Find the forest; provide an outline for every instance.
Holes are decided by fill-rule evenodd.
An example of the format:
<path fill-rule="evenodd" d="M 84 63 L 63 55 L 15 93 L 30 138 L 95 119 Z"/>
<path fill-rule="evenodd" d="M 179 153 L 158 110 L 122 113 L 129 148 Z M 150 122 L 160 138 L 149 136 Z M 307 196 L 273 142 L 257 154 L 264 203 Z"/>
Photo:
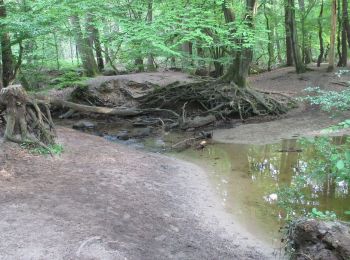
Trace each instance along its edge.
<path fill-rule="evenodd" d="M 0 259 L 328 259 L 350 259 L 350 247 L 350 71 L 349 67 L 350 27 L 348 0 L 203 0 L 0 0 L 0 46 L 1 50 L 0 87 L 0 211 L 3 218 L 0 222 Z"/>

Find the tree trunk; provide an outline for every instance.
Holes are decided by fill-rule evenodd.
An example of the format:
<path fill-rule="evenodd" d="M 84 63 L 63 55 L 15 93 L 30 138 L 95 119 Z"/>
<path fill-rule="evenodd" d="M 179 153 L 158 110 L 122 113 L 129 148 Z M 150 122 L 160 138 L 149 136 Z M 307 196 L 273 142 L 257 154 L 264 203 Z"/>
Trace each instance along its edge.
<path fill-rule="evenodd" d="M 348 0 L 344 0 L 342 1 L 343 7 L 343 25 L 345 29 L 347 37 L 349 48 L 350 46 L 350 26 L 348 12 Z"/>
<path fill-rule="evenodd" d="M 7 87 L 11 82 L 14 78 L 14 64 L 11 46 L 11 41 L 9 32 L 7 32 L 6 25 L 2 23 L 1 28 L 1 43 L 2 65 L 2 86 L 0 86 L 0 88 L 3 87 Z M 8 16 L 7 15 L 5 4 L 3 0 L 0 0 L 0 18 L 4 19 Z"/>
<path fill-rule="evenodd" d="M 83 67 L 87 76 L 92 77 L 97 75 L 98 69 L 96 62 L 94 57 L 93 50 L 90 46 L 89 39 L 84 37 L 84 36 L 81 30 L 80 20 L 78 16 L 74 15 L 75 16 L 71 16 L 71 22 L 73 27 L 77 48 L 81 58 Z"/>
<path fill-rule="evenodd" d="M 342 27 L 341 36 L 341 43 L 342 49 L 341 53 L 341 58 L 339 62 L 339 66 L 346 67 L 347 65 L 347 59 L 348 53 L 347 55 L 348 50 L 347 39 L 347 25 L 345 24 L 349 23 L 348 17 L 348 13 L 347 9 L 348 7 L 347 0 L 343 0 L 342 3 L 342 9 L 343 7 L 342 14 L 341 23 Z"/>
<path fill-rule="evenodd" d="M 319 30 L 318 36 L 319 36 L 320 49 L 320 53 L 318 57 L 317 63 L 317 67 L 320 67 L 321 64 L 323 59 L 324 53 L 324 49 L 323 32 L 323 28 L 322 24 L 323 14 L 324 4 L 323 0 L 321 0 L 321 5 L 320 12 L 318 20 Z"/>
<path fill-rule="evenodd" d="M 223 77 L 222 80 L 229 82 L 232 81 L 240 87 L 244 89 L 247 85 L 247 78 L 249 73 L 250 65 L 252 61 L 253 55 L 253 51 L 252 47 L 248 47 L 244 46 L 244 42 L 240 41 L 241 49 L 237 51 L 232 64 L 229 69 Z M 256 0 L 246 0 L 246 12 L 245 19 L 248 26 L 253 30 L 254 24 L 254 17 L 256 10 Z M 230 18 L 230 19 L 234 18 L 232 10 L 227 8 L 225 1 L 224 6 L 223 10 L 224 10 L 225 19 Z M 229 20 L 225 21 L 233 22 Z"/>
<path fill-rule="evenodd" d="M 290 29 L 289 22 L 291 19 L 291 7 L 286 1 L 285 3 L 285 31 L 286 49 L 286 65 L 289 66 L 293 66 L 293 51 L 292 44 L 291 33 Z"/>
<path fill-rule="evenodd" d="M 282 64 L 283 60 L 282 61 L 281 49 L 280 40 L 278 32 L 279 31 L 275 28 L 279 25 L 277 23 L 275 24 L 274 33 L 274 37 L 276 45 L 277 51 L 277 58 L 279 63 Z"/>
<path fill-rule="evenodd" d="M 298 39 L 296 23 L 295 16 L 295 7 L 294 0 L 287 0 L 288 9 L 290 10 L 290 14 L 287 20 L 287 21 L 291 35 L 292 49 L 293 57 L 295 65 L 296 71 L 298 73 L 303 73 L 306 71 L 306 67 L 302 61 L 300 50 L 298 43 Z"/>
<path fill-rule="evenodd" d="M 40 102 L 41 107 L 45 108 L 43 113 L 39 106 L 39 102 L 29 97 L 23 87 L 19 85 L 11 85 L 1 90 L 0 95 L 0 104 L 6 106 L 6 121 L 5 138 L 10 141 L 18 143 L 30 143 L 37 144 L 48 149 L 47 145 L 51 145 L 55 143 L 55 137 L 54 126 L 48 104 Z M 16 138 L 18 129 L 21 137 L 22 138 Z"/>
<path fill-rule="evenodd" d="M 330 40 L 329 57 L 329 61 L 328 70 L 329 72 L 334 70 L 335 64 L 335 40 L 336 36 L 337 20 L 337 0 L 332 0 L 331 15 L 331 31 Z"/>
<path fill-rule="evenodd" d="M 104 62 L 103 57 L 101 44 L 100 39 L 100 35 L 99 31 L 95 25 L 94 23 L 95 21 L 92 13 L 88 13 L 87 16 L 87 31 L 89 35 L 89 38 L 90 48 L 94 48 L 95 50 L 97 62 L 97 65 L 100 72 L 102 72 L 104 68 Z"/>
<path fill-rule="evenodd" d="M 337 32 L 336 36 L 337 46 L 337 53 L 339 58 L 338 61 L 337 66 L 340 67 L 343 60 L 342 56 L 341 43 L 342 24 L 341 9 L 340 1 L 342 0 L 337 0 Z"/>
<path fill-rule="evenodd" d="M 266 25 L 268 40 L 267 48 L 268 50 L 268 71 L 271 71 L 272 69 L 272 65 L 274 61 L 274 56 L 273 37 L 273 29 L 271 28 L 267 7 L 266 9 L 266 4 L 264 4 L 264 14 L 266 21 Z"/>
<path fill-rule="evenodd" d="M 144 63 L 142 58 L 140 57 L 138 58 L 136 58 L 134 63 L 136 67 L 136 71 L 139 72 L 144 72 L 145 68 L 144 70 Z"/>
<path fill-rule="evenodd" d="M 153 53 L 149 53 L 147 59 L 147 71 L 156 71 L 156 68 L 154 62 L 154 58 L 152 54 Z M 148 0 L 148 5 L 147 20 L 149 24 L 151 24 L 153 20 L 153 0 Z"/>
<path fill-rule="evenodd" d="M 60 70 L 59 53 L 59 48 L 58 43 L 57 36 L 55 32 L 53 32 L 54 40 L 55 50 L 56 54 L 56 58 L 57 70 Z"/>
<path fill-rule="evenodd" d="M 301 53 L 302 61 L 303 63 L 307 63 L 305 62 L 306 50 L 306 43 L 305 36 L 306 38 L 305 20 L 305 4 L 304 0 L 298 0 L 301 16 L 300 22 L 301 26 L 301 38 L 302 36 L 301 44 L 302 48 L 301 46 L 302 55 Z"/>

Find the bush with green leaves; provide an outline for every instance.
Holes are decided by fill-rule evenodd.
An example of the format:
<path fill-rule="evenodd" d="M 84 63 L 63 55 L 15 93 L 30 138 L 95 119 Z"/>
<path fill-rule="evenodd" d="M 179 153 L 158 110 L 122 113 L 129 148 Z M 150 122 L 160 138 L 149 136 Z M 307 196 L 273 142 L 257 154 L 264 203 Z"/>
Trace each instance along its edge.
<path fill-rule="evenodd" d="M 50 85 L 56 87 L 54 88 L 62 89 L 72 87 L 85 87 L 86 85 L 86 81 L 88 78 L 79 75 L 79 72 L 75 71 L 67 71 L 62 75 L 52 80 Z"/>
<path fill-rule="evenodd" d="M 313 208 L 311 212 L 308 215 L 309 218 L 311 218 L 323 220 L 336 220 L 337 217 L 335 213 L 331 211 L 327 211 L 323 212 L 318 210 L 315 208 Z"/>
<path fill-rule="evenodd" d="M 300 100 L 307 101 L 313 105 L 319 105 L 323 111 L 331 112 L 340 110 L 341 111 L 345 111 L 350 109 L 350 89 L 346 89 L 340 92 L 334 91 L 322 90 L 318 87 L 310 87 L 306 89 L 305 88 L 305 92 L 309 94 L 305 97 Z"/>

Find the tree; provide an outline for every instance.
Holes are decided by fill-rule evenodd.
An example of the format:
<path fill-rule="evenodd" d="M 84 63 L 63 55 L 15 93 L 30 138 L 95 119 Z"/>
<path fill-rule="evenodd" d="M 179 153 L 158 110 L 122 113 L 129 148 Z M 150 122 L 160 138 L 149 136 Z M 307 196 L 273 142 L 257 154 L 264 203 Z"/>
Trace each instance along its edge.
<path fill-rule="evenodd" d="M 253 51 L 252 46 L 248 45 L 245 38 L 241 38 L 239 42 L 239 49 L 235 53 L 232 64 L 230 66 L 227 72 L 223 77 L 223 80 L 228 82 L 232 81 L 240 87 L 247 87 L 247 79 L 249 71 L 253 56 Z M 252 30 L 254 27 L 254 16 L 256 12 L 256 0 L 246 0 L 246 6 L 245 21 L 248 29 Z M 227 22 L 233 22 L 235 18 L 233 11 L 227 7 L 225 0 L 223 6 L 223 10 L 225 18 Z"/>
<path fill-rule="evenodd" d="M 293 57 L 294 62 L 297 74 L 298 73 L 302 73 L 306 71 L 306 67 L 302 61 L 302 59 L 299 46 L 297 30 L 295 15 L 295 5 L 294 0 L 287 0 L 287 7 L 286 7 L 289 11 L 287 14 L 286 20 L 287 22 L 290 34 L 291 41 L 291 45 Z"/>
<path fill-rule="evenodd" d="M 337 0 L 332 0 L 331 11 L 331 21 L 330 40 L 329 59 L 328 72 L 333 71 L 335 66 L 335 42 L 337 23 Z"/>
<path fill-rule="evenodd" d="M 286 0 L 285 1 L 284 7 L 285 11 L 285 36 L 286 54 L 286 65 L 288 66 L 292 66 L 293 64 L 293 54 L 292 41 L 290 28 L 289 24 L 291 19 L 291 7 Z"/>
<path fill-rule="evenodd" d="M 84 36 L 81 30 L 80 20 L 78 16 L 76 15 L 72 15 L 70 20 L 71 20 L 72 25 L 76 42 L 78 51 L 79 52 L 86 75 L 90 77 L 97 75 L 98 71 L 98 69 L 91 46 L 90 47 L 89 39 L 85 37 Z"/>
<path fill-rule="evenodd" d="M 322 61 L 324 56 L 324 46 L 323 33 L 323 29 L 322 22 L 323 16 L 324 4 L 323 0 L 321 0 L 320 13 L 318 18 L 318 22 L 319 32 L 318 31 L 319 40 L 320 52 L 317 61 L 317 66 L 320 67 Z"/>
<path fill-rule="evenodd" d="M 342 3 L 342 16 L 340 20 L 341 36 L 338 37 L 341 37 L 341 54 L 339 58 L 338 66 L 342 67 L 346 67 L 347 66 L 348 50 L 347 30 L 348 25 L 347 24 L 349 23 L 348 14 L 348 5 L 347 0 L 343 0 Z M 340 16 L 340 11 L 339 14 Z"/>
<path fill-rule="evenodd" d="M 3 24 L 1 30 L 1 43 L 2 65 L 2 81 L 3 87 L 7 87 L 14 79 L 15 76 L 14 71 L 14 64 L 12 51 L 11 46 L 11 41 L 10 34 L 7 30 L 6 25 Z M 7 16 L 6 8 L 5 4 L 3 0 L 0 0 L 0 18 L 4 20 Z"/>
<path fill-rule="evenodd" d="M 104 69 L 104 62 L 102 52 L 102 48 L 100 40 L 100 34 L 98 29 L 95 24 L 95 20 L 93 15 L 91 12 L 87 14 L 87 31 L 89 35 L 89 45 L 90 47 L 95 49 L 96 56 L 98 68 L 100 72 Z"/>
<path fill-rule="evenodd" d="M 270 71 L 273 69 L 271 67 L 274 60 L 274 56 L 273 37 L 273 29 L 271 25 L 271 23 L 269 19 L 269 11 L 267 6 L 266 8 L 266 3 L 264 3 L 264 14 L 266 21 L 266 25 L 268 40 L 267 48 L 268 50 L 268 61 L 267 70 Z"/>

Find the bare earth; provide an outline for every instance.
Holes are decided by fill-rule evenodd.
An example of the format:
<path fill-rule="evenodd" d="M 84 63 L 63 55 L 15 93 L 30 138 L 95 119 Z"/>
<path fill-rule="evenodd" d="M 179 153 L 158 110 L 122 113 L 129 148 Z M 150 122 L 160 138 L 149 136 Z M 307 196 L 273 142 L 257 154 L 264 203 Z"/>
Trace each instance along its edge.
<path fill-rule="evenodd" d="M 127 147 L 110 143 L 101 138 L 77 132 L 67 128 L 59 128 L 59 141 L 64 144 L 65 152 L 60 157 L 50 158 L 31 155 L 14 144 L 8 143 L 0 143 L 0 237 L 0 259 L 167 259 L 274 259 L 272 249 L 258 241 L 234 222 L 232 217 L 226 214 L 202 169 L 190 164 L 163 156 L 137 151 Z M 303 105 L 278 120 L 267 122 L 241 125 L 232 129 L 216 130 L 213 137 L 218 141 L 240 143 L 266 143 L 275 142 L 282 138 L 317 134 L 322 129 L 342 119 L 331 119 L 329 114 L 321 112 L 316 108 Z M 329 89 L 340 90 L 344 88 L 331 82 L 340 80 L 333 74 L 326 73 L 326 67 L 300 75 L 296 75 L 293 68 L 286 68 L 252 77 L 250 81 L 253 87 L 261 89 L 287 92 L 294 96 L 300 96 L 304 88 L 310 86 L 318 86 Z M 134 81 L 147 81 L 161 85 L 177 81 L 193 80 L 182 73 L 170 73 L 134 74 Z M 55 94 L 63 97 L 69 94 L 69 89 Z M 92 84 L 107 80 L 107 77 L 99 77 Z M 340 81 L 350 81 L 348 76 Z"/>
<path fill-rule="evenodd" d="M 277 120 L 265 122 L 242 124 L 234 128 L 228 129 L 219 129 L 214 131 L 214 140 L 220 142 L 229 143 L 252 144 L 266 144 L 278 142 L 282 139 L 287 139 L 304 136 L 310 136 L 319 135 L 321 130 L 330 126 L 338 123 L 345 119 L 350 118 L 350 113 L 347 112 L 335 118 L 331 114 L 323 112 L 317 107 L 304 104 L 300 104 L 299 108 L 293 110 L 286 115 Z M 339 91 L 345 89 L 345 87 L 333 83 L 338 82 L 345 82 L 350 81 L 349 75 L 343 76 L 339 78 L 333 73 L 326 73 L 327 66 L 323 65 L 321 68 L 311 67 L 314 70 L 300 75 L 296 75 L 294 68 L 283 68 L 270 72 L 251 77 L 249 81 L 251 86 L 257 89 L 271 91 L 277 91 L 287 93 L 291 96 L 296 97 L 304 96 L 303 90 L 308 87 L 319 87 L 323 89 Z"/>
<path fill-rule="evenodd" d="M 59 157 L 50 158 L 31 155 L 14 144 L 1 142 L 0 153 L 0 238 L 0 259 L 163 259 L 273 259 L 272 250 L 249 235 L 225 213 L 201 169 L 193 165 L 159 155 L 140 152 L 124 146 L 110 143 L 99 137 L 88 135 L 66 128 L 59 128 L 58 135 L 65 148 L 64 154 Z"/>

